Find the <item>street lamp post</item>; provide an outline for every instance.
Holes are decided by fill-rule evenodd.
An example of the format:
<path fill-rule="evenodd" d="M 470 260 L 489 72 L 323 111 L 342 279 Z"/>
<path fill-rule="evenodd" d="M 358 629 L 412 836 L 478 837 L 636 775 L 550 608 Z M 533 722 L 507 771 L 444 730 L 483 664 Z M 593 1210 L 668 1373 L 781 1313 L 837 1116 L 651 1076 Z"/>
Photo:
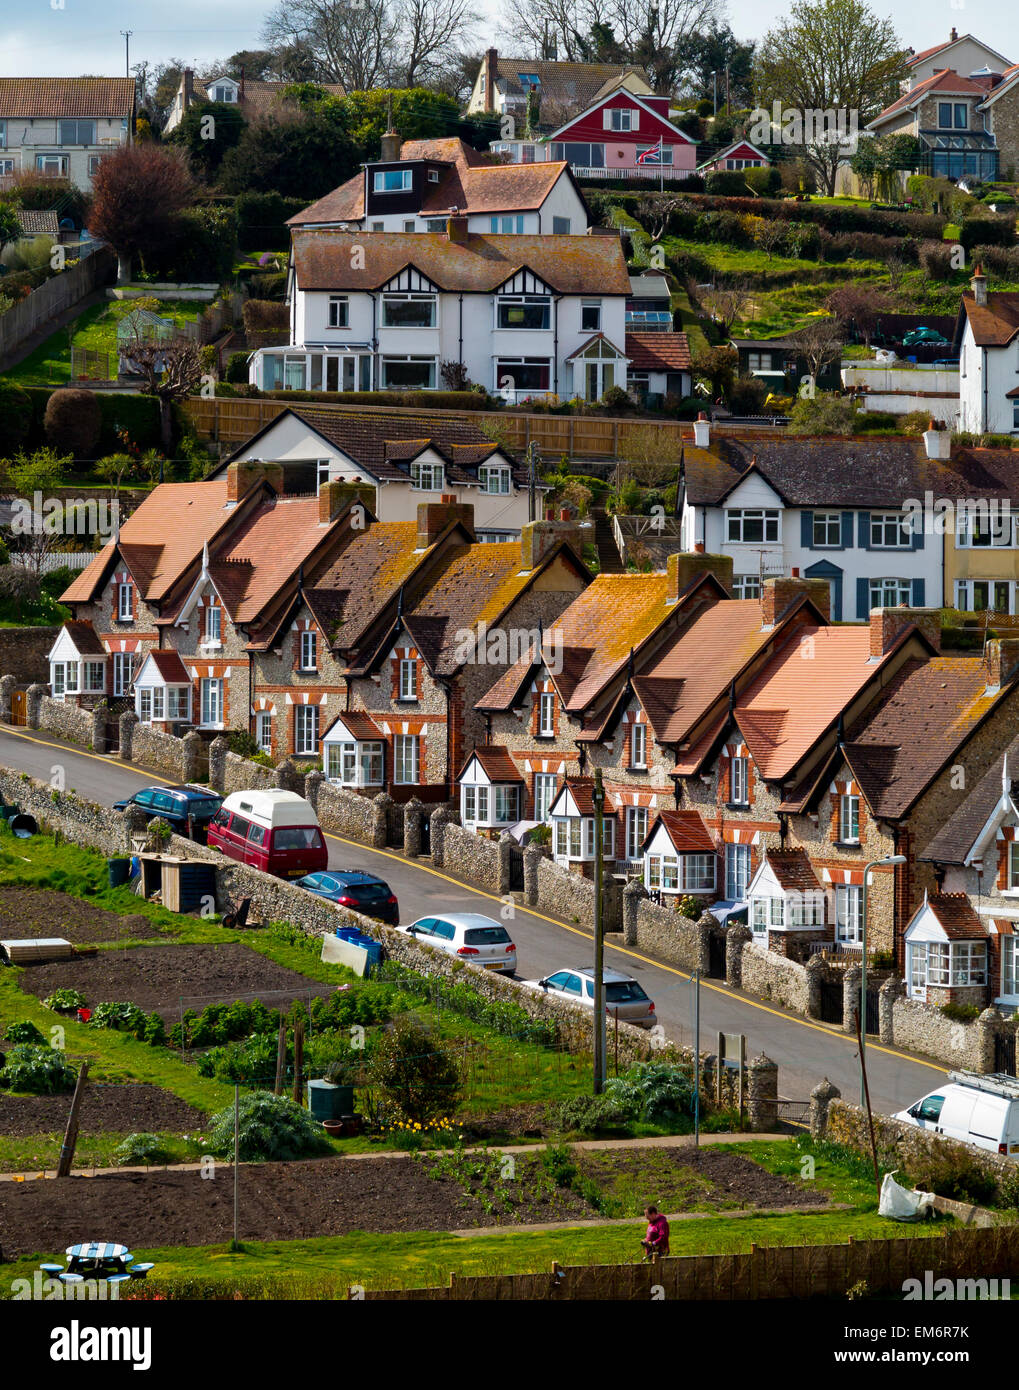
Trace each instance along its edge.
<path fill-rule="evenodd" d="M 904 864 L 907 860 L 903 854 L 885 856 L 869 863 L 864 868 L 861 907 L 861 954 L 860 1015 L 860 1045 L 861 1079 L 860 1104 L 865 1105 L 865 1085 L 866 1006 L 867 934 L 867 897 L 869 873 L 873 867 Z"/>
<path fill-rule="evenodd" d="M 595 1095 L 603 1094 L 606 1078 L 606 1049 L 607 1043 L 604 980 L 603 863 L 603 810 L 605 798 L 601 768 L 595 768 L 592 798 L 594 814 L 594 852 L 595 856 L 594 883 L 595 889 L 594 920 L 594 1066 L 593 1091 Z"/>

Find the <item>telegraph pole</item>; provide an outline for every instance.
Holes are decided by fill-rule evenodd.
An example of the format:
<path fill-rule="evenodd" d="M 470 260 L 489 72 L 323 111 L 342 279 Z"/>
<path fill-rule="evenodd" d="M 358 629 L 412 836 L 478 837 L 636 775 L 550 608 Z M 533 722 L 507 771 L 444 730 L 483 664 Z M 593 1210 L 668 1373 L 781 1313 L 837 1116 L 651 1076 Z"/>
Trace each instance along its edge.
<path fill-rule="evenodd" d="M 134 31 L 120 31 L 125 40 L 125 76 L 130 77 L 129 45 L 129 41 Z"/>
<path fill-rule="evenodd" d="M 605 1085 L 607 1044 L 606 1027 L 606 1009 L 604 987 L 604 962 L 603 887 L 603 811 L 605 796 L 601 767 L 595 769 L 593 790 L 595 875 L 594 930 L 595 957 L 594 964 L 594 1066 L 593 1091 L 596 1096 L 602 1094 Z"/>

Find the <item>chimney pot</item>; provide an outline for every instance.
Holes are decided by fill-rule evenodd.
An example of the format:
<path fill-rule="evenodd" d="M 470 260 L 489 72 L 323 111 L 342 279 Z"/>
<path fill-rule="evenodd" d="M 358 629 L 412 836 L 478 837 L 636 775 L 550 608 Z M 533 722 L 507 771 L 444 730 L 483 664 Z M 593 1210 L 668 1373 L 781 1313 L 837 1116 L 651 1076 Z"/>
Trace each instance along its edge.
<path fill-rule="evenodd" d="M 987 280 L 982 268 L 982 264 L 977 263 L 971 281 L 971 287 L 975 304 L 982 307 L 987 305 Z"/>
<path fill-rule="evenodd" d="M 925 450 L 927 458 L 933 460 L 946 460 L 951 458 L 951 432 L 939 423 L 931 420 L 928 429 L 923 435 Z"/>
<path fill-rule="evenodd" d="M 401 156 L 402 140 L 400 133 L 390 126 L 381 138 L 380 147 L 380 161 L 388 163 L 399 161 Z"/>
<path fill-rule="evenodd" d="M 708 448 L 710 440 L 710 423 L 706 414 L 702 410 L 693 424 L 694 444 L 700 448 Z"/>

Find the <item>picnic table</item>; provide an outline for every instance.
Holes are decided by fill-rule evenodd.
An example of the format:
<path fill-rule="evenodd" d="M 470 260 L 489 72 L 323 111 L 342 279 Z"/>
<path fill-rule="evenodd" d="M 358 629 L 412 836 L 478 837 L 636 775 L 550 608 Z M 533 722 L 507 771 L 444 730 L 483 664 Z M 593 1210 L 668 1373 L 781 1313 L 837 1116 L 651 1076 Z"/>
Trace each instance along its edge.
<path fill-rule="evenodd" d="M 113 1242 L 83 1242 L 69 1247 L 65 1250 L 66 1270 L 54 1263 L 44 1263 L 39 1267 L 44 1273 L 65 1283 L 78 1283 L 90 1278 L 110 1283 L 145 1278 L 153 1267 L 152 1263 L 137 1263 L 126 1245 Z"/>

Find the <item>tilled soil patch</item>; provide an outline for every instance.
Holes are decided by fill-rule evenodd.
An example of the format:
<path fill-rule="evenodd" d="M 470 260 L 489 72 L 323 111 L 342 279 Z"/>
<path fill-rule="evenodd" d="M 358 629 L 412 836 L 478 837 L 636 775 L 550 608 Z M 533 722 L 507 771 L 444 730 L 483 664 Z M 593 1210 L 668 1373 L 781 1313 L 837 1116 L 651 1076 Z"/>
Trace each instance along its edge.
<path fill-rule="evenodd" d="M 627 1210 L 638 1214 L 649 1201 L 668 1213 L 699 1209 L 776 1208 L 804 1205 L 826 1206 L 829 1199 L 825 1192 L 799 1184 L 771 1172 L 739 1154 L 720 1149 L 696 1152 L 689 1148 L 658 1148 L 575 1151 L 581 1174 L 594 1180 L 605 1195 L 617 1198 Z"/>
<path fill-rule="evenodd" d="M 78 1126 L 82 1134 L 149 1132 L 193 1132 L 204 1127 L 209 1117 L 169 1092 L 149 1084 L 90 1085 L 85 1090 Z M 17 1137 L 63 1133 L 71 1103 L 71 1096 L 7 1096 L 0 1092 L 0 1136 Z"/>
<path fill-rule="evenodd" d="M 333 987 L 310 980 L 239 943 L 216 945 L 160 946 L 101 952 L 94 956 L 26 966 L 20 981 L 22 988 L 44 999 L 60 986 L 78 989 L 92 1006 L 105 1001 L 130 1001 L 149 1012 L 158 1012 L 171 1023 L 179 1016 L 183 996 L 183 1007 L 199 1012 L 210 1003 L 260 999 L 270 1008 L 286 1008 L 293 999 L 333 993 Z"/>
<path fill-rule="evenodd" d="M 159 936 L 159 932 L 148 917 L 138 914 L 122 915 L 99 908 L 88 902 L 61 892 L 18 885 L 0 886 L 0 939 L 30 939 L 38 937 L 61 937 L 75 944 L 89 944 Z"/>
<path fill-rule="evenodd" d="M 341 1158 L 241 1166 L 240 1179 L 240 1238 L 254 1240 L 298 1239 L 356 1231 L 383 1232 L 462 1229 L 490 1225 L 505 1219 L 507 1224 L 592 1216 L 592 1210 L 571 1193 L 518 1209 L 511 1218 L 493 1216 L 479 1200 L 465 1196 L 462 1182 L 429 1176 L 420 1162 L 410 1158 L 347 1160 Z M 233 1190 L 230 1164 L 223 1162 L 212 1181 L 196 1171 L 170 1171 L 0 1184 L 0 1243 L 6 1256 L 63 1250 L 72 1241 L 103 1237 L 141 1249 L 164 1245 L 214 1244 L 231 1239 L 233 1228 Z"/>

